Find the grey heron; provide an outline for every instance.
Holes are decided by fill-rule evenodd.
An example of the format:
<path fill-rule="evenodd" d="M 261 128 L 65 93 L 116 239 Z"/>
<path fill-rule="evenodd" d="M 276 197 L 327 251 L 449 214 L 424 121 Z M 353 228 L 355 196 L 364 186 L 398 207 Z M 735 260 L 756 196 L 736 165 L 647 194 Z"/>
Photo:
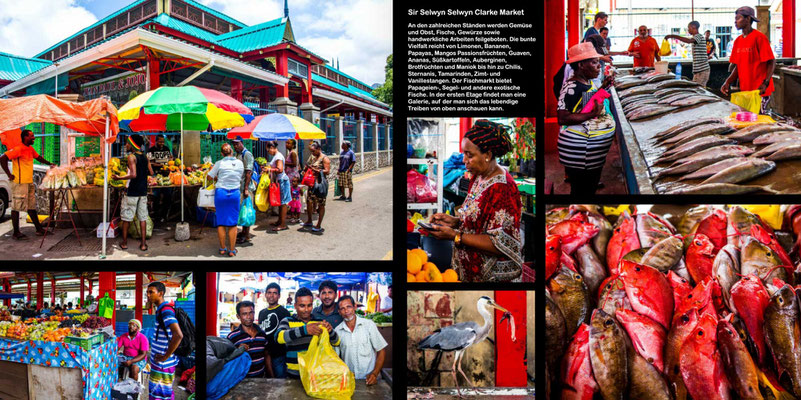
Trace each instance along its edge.
<path fill-rule="evenodd" d="M 457 323 L 437 330 L 419 342 L 418 349 L 423 350 L 429 349 L 447 352 L 455 352 L 453 366 L 451 372 L 457 387 L 457 392 L 462 398 L 456 374 L 456 368 L 472 388 L 477 389 L 462 370 L 461 365 L 461 360 L 467 348 L 486 339 L 492 326 L 493 318 L 490 307 L 497 309 L 505 313 L 501 321 L 511 314 L 492 299 L 487 296 L 481 296 L 477 302 L 477 308 L 484 320 L 484 324 L 480 325 L 473 321 Z"/>

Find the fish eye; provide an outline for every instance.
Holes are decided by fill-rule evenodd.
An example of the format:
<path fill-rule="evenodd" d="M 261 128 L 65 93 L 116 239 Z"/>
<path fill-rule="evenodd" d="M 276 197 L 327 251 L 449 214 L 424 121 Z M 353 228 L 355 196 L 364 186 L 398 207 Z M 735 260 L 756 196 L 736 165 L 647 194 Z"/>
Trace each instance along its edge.
<path fill-rule="evenodd" d="M 685 323 L 689 322 L 689 317 L 687 315 L 683 315 L 681 316 L 681 320 L 684 324 Z"/>
<path fill-rule="evenodd" d="M 608 319 L 604 321 L 604 325 L 607 326 L 611 326 L 613 323 L 614 322 L 610 319 Z"/>
<path fill-rule="evenodd" d="M 550 246 L 549 249 L 551 251 L 555 250 L 555 247 L 554 246 Z"/>
<path fill-rule="evenodd" d="M 641 270 L 640 267 L 635 267 L 635 271 L 639 272 Z"/>
<path fill-rule="evenodd" d="M 784 299 L 781 297 L 777 297 L 777 300 L 779 304 L 783 304 L 784 303 Z"/>
<path fill-rule="evenodd" d="M 583 279 L 582 278 L 582 276 L 578 274 L 575 274 L 574 277 L 574 279 L 579 280 Z"/>
<path fill-rule="evenodd" d="M 699 330 L 698 333 L 698 335 L 699 337 L 703 337 L 704 333 L 704 331 L 703 330 Z"/>
<path fill-rule="evenodd" d="M 696 246 L 700 246 L 702 244 L 700 240 L 696 240 L 695 243 Z"/>
<path fill-rule="evenodd" d="M 688 299 L 692 299 L 693 298 L 693 294 L 692 293 L 687 296 Z"/>

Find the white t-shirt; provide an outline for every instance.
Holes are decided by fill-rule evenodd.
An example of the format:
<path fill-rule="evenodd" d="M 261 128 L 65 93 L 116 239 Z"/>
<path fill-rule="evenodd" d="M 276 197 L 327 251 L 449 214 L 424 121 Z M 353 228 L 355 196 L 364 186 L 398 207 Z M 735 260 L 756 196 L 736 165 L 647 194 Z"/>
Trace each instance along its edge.
<path fill-rule="evenodd" d="M 277 168 L 277 163 L 279 160 L 282 161 L 284 169 L 281 173 L 276 175 L 276 181 L 286 180 L 289 178 L 288 177 L 285 172 L 286 164 L 285 159 L 282 153 L 277 151 L 275 155 L 270 162 L 270 166 L 273 168 Z"/>
<path fill-rule="evenodd" d="M 393 302 L 391 297 L 388 296 L 383 298 L 382 299 L 381 309 L 393 308 Z M 392 311 L 390 311 L 385 314 L 392 315 Z"/>

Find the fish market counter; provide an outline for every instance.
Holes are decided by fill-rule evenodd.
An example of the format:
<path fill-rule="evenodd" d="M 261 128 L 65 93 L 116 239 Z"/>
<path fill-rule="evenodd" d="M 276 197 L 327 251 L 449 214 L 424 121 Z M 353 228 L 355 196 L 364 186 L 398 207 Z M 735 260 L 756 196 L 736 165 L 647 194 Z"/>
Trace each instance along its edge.
<path fill-rule="evenodd" d="M 306 393 L 300 380 L 296 379 L 261 378 L 249 378 L 243 380 L 229 391 L 226 395 L 221 398 L 224 400 L 253 400 L 269 398 L 279 398 L 283 400 L 305 400 L 310 398 Z M 392 399 L 392 388 L 386 381 L 380 380 L 377 384 L 369 386 L 365 385 L 365 380 L 356 380 L 355 387 L 355 391 L 352 397 L 353 400 L 371 400 Z"/>
<path fill-rule="evenodd" d="M 670 175 L 657 179 L 653 178 L 661 171 L 667 169 L 671 163 L 656 164 L 656 159 L 667 151 L 663 145 L 655 143 L 653 139 L 656 134 L 679 125 L 704 118 L 725 118 L 743 109 L 728 101 L 718 101 L 679 108 L 673 111 L 647 118 L 631 121 L 626 118 L 617 89 L 610 89 L 617 126 L 617 133 L 626 182 L 630 194 L 657 194 L 692 188 L 705 179 L 691 179 L 679 181 L 682 175 Z M 801 193 L 801 159 L 777 161 L 774 171 L 739 184 L 761 186 L 767 190 L 758 193 L 780 192 L 785 193 Z M 737 144 L 757 149 L 751 142 Z M 714 95 L 707 90 L 703 89 L 704 95 Z"/>
<path fill-rule="evenodd" d="M 58 342 L 4 339 L 0 339 L 0 399 L 82 399 L 93 400 L 108 399 L 111 395 L 111 389 L 116 380 L 117 368 L 117 346 L 115 341 L 108 341 L 89 351 L 75 345 Z"/>

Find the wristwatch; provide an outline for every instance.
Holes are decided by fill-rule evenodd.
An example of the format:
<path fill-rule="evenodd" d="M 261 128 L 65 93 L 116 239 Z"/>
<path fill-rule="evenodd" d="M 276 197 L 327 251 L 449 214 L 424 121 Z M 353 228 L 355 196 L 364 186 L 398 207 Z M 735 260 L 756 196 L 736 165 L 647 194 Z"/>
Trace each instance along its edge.
<path fill-rule="evenodd" d="M 454 243 L 456 247 L 461 247 L 461 232 L 457 231 L 457 232 L 454 238 Z"/>

